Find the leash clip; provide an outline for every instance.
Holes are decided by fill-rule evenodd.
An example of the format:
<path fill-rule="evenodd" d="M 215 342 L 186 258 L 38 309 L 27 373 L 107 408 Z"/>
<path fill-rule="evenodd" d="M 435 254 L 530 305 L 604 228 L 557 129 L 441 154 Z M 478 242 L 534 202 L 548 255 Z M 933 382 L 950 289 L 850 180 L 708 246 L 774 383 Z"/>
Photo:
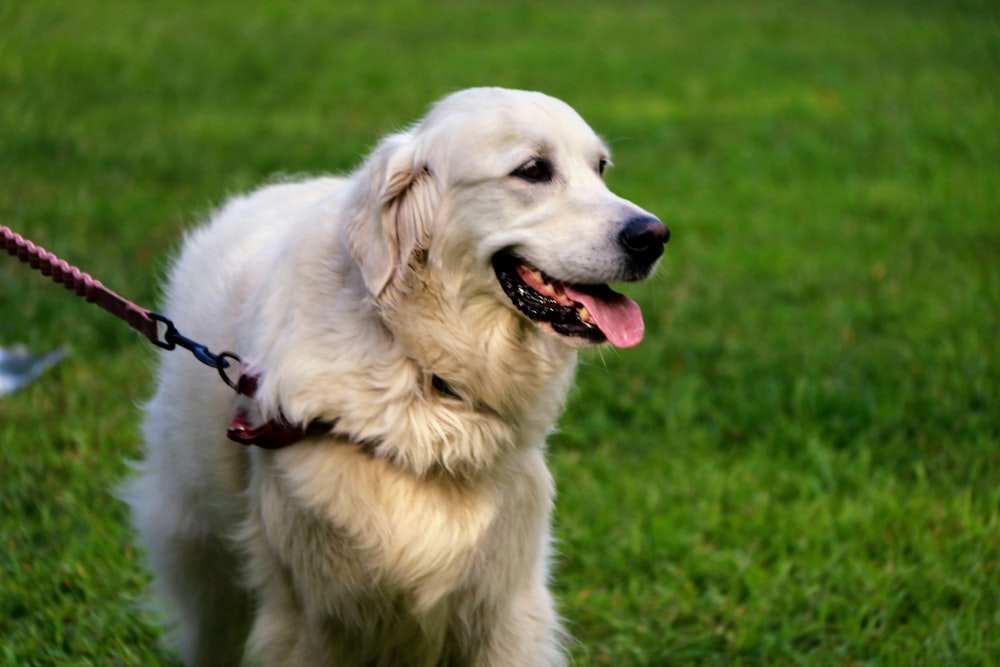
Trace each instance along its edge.
<path fill-rule="evenodd" d="M 216 354 L 210 351 L 208 347 L 182 335 L 170 319 L 161 314 L 149 311 L 148 315 L 152 320 L 165 327 L 161 335 L 158 328 L 158 334 L 157 339 L 152 341 L 154 345 L 169 351 L 174 350 L 178 346 L 191 352 L 198 361 L 217 370 L 221 379 L 232 389 L 237 390 L 237 385 L 227 373 L 226 369 L 232 367 L 231 359 L 238 367 L 241 361 L 237 354 L 226 351 Z"/>

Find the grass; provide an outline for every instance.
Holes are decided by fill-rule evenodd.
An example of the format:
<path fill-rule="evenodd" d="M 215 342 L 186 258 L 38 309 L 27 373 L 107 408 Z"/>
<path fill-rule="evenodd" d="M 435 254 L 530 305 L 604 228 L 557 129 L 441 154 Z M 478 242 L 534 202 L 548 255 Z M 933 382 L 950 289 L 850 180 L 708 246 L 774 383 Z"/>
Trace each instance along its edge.
<path fill-rule="evenodd" d="M 615 190 L 663 216 L 675 233 L 658 279 L 631 292 L 645 309 L 648 339 L 636 350 L 587 354 L 549 456 L 560 488 L 556 528 L 561 556 L 555 583 L 578 665 L 991 665 L 1000 663 L 1000 165 L 1000 20 L 990 0 L 838 2 L 506 2 L 501 8 L 463 2 L 283 3 L 56 3 L 0 3 L 0 223 L 11 226 L 137 301 L 153 305 L 166 260 L 186 226 L 224 198 L 278 173 L 343 171 L 356 163 L 378 136 L 420 116 L 429 102 L 456 88 L 485 83 L 545 90 L 570 102 L 611 142 L 618 166 L 609 177 Z M 157 643 L 159 631 L 135 603 L 146 577 L 130 539 L 124 509 L 109 493 L 139 450 L 136 403 L 150 393 L 150 366 L 158 353 L 118 322 L 9 261 L 0 260 L 0 344 L 26 343 L 38 351 L 65 345 L 70 357 L 30 387 L 0 402 L 0 665 L 176 665 Z"/>

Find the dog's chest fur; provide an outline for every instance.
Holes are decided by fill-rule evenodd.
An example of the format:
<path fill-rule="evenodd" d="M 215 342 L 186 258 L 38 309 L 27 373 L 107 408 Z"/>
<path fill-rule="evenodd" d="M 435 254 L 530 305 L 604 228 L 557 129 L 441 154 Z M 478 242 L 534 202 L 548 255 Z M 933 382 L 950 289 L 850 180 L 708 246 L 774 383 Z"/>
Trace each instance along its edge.
<path fill-rule="evenodd" d="M 330 626 L 324 634 L 332 638 L 350 632 L 383 633 L 357 645 L 384 647 L 383 657 L 394 654 L 393 644 L 412 634 L 408 651 L 429 650 L 434 665 L 448 651 L 458 651 L 471 640 L 463 634 L 477 626 L 498 591 L 527 586 L 538 575 L 530 564 L 543 561 L 547 546 L 548 522 L 553 489 L 540 449 L 508 453 L 489 475 L 461 480 L 439 474 L 416 476 L 347 443 L 319 441 L 277 452 L 255 451 L 251 497 L 259 499 L 244 528 L 241 539 L 250 556 L 250 572 L 255 589 L 267 592 L 269 581 L 286 581 L 294 568 L 296 599 L 289 605 L 306 611 L 307 618 L 327 618 Z M 421 664 L 409 655 L 406 664 Z M 340 646 L 335 642 L 324 651 Z"/>

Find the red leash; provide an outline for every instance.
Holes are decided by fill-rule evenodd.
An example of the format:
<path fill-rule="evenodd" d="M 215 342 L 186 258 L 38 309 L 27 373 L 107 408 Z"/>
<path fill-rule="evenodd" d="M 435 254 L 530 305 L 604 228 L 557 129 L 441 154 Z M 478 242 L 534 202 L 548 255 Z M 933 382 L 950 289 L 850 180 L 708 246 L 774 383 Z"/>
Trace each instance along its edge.
<path fill-rule="evenodd" d="M 105 287 L 100 282 L 4 226 L 0 226 L 0 247 L 23 262 L 60 284 L 123 320 L 155 344 L 160 345 L 164 343 L 160 336 L 158 318 L 154 318 L 151 312 L 138 306 Z"/>
<path fill-rule="evenodd" d="M 204 345 L 181 335 L 172 321 L 164 316 L 139 306 L 104 286 L 101 282 L 14 232 L 6 226 L 0 225 L 0 248 L 68 289 L 121 319 L 161 349 L 170 350 L 181 347 L 190 351 L 198 361 L 217 370 L 222 380 L 239 394 L 254 398 L 259 382 L 259 375 L 242 374 L 236 383 L 225 372 L 235 363 L 240 368 L 241 359 L 232 352 L 213 353 Z M 309 436 L 332 430 L 333 424 L 314 422 L 305 427 L 295 426 L 279 418 L 255 427 L 250 426 L 244 413 L 238 411 L 226 433 L 230 439 L 244 445 L 255 445 L 269 449 L 284 447 Z"/>
<path fill-rule="evenodd" d="M 231 366 L 229 359 L 239 362 L 238 356 L 228 352 L 214 354 L 205 346 L 181 335 L 172 321 L 164 316 L 141 307 L 104 286 L 101 282 L 16 233 L 8 227 L 0 225 L 0 248 L 68 289 L 121 319 L 157 346 L 167 350 L 172 350 L 179 346 L 191 351 L 199 361 L 216 369 L 225 383 L 236 390 L 236 386 L 224 371 Z"/>

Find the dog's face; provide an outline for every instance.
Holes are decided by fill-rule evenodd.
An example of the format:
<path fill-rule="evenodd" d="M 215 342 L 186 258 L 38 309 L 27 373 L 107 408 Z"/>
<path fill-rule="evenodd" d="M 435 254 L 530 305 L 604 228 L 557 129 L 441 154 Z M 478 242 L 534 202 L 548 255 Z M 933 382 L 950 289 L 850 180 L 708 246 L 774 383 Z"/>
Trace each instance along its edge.
<path fill-rule="evenodd" d="M 573 347 L 608 341 L 619 347 L 636 346 L 644 334 L 641 313 L 633 301 L 607 287 L 607 282 L 642 280 L 653 271 L 670 233 L 656 217 L 610 192 L 602 179 L 611 157 L 602 141 L 570 106 L 543 94 L 499 89 L 472 89 L 444 98 L 411 132 L 388 138 L 377 150 L 368 164 L 381 174 L 370 199 L 378 199 L 382 217 L 376 239 L 359 224 L 348 229 L 348 242 L 373 294 L 379 295 L 418 249 L 427 250 L 428 264 L 440 271 L 446 283 L 460 284 L 464 293 L 491 291 L 499 307 L 517 312 Z"/>

